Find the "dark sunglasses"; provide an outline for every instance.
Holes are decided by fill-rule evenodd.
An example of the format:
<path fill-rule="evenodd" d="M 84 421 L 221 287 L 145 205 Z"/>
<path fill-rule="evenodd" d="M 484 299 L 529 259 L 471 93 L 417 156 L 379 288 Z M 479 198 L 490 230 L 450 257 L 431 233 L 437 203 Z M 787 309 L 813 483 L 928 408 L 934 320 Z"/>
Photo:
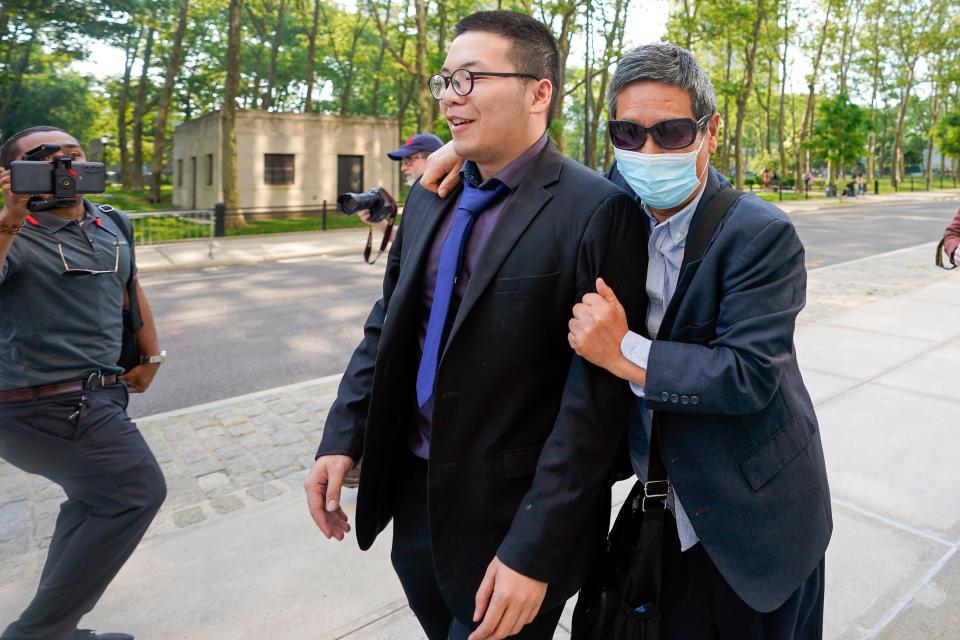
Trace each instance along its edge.
<path fill-rule="evenodd" d="M 628 120 L 608 120 L 608 131 L 612 144 L 619 149 L 632 151 L 642 148 L 645 142 L 647 134 L 651 135 L 661 149 L 680 149 L 690 146 L 695 142 L 698 132 L 709 120 L 710 116 L 705 116 L 696 121 L 690 118 L 681 118 L 664 120 L 647 127 Z"/>

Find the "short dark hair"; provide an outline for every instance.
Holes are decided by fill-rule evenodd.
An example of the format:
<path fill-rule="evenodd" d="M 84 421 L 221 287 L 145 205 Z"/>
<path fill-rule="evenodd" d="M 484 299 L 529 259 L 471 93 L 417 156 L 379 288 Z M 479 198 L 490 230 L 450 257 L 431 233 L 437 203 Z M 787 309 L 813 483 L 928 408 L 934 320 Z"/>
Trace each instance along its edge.
<path fill-rule="evenodd" d="M 17 144 L 19 140 L 27 136 L 35 133 L 55 131 L 71 135 L 61 128 L 45 125 L 40 125 L 23 130 L 15 134 L 5 141 L 0 148 L 0 168 L 9 169 L 12 162 L 18 159 L 17 154 Z"/>
<path fill-rule="evenodd" d="M 455 37 L 470 31 L 478 31 L 495 34 L 509 39 L 513 44 L 508 55 L 518 72 L 527 73 L 541 79 L 549 79 L 553 86 L 553 92 L 548 112 L 548 125 L 552 122 L 562 89 L 560 85 L 561 70 L 559 49 L 555 38 L 548 27 L 531 16 L 517 12 L 502 10 L 476 12 L 460 20 L 453 31 Z"/>

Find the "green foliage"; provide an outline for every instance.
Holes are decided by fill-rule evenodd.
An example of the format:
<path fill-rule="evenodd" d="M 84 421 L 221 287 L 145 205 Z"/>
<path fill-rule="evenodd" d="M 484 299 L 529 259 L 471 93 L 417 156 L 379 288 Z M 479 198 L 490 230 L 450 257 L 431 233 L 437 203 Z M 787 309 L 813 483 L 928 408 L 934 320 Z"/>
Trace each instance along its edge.
<path fill-rule="evenodd" d="M 73 72 L 44 71 L 25 75 L 22 86 L 6 120 L 4 130 L 11 134 L 29 127 L 42 124 L 59 127 L 70 133 L 84 144 L 99 133 L 96 124 L 103 105 L 102 99 L 91 90 L 91 80 Z"/>
<path fill-rule="evenodd" d="M 945 115 L 938 123 L 934 133 L 938 145 L 942 153 L 947 156 L 955 158 L 960 158 L 960 110 Z"/>
<path fill-rule="evenodd" d="M 834 164 L 843 163 L 848 165 L 857 161 L 864 152 L 869 124 L 867 118 L 865 109 L 851 102 L 848 94 L 839 94 L 834 97 L 821 102 L 818 108 L 818 117 L 815 122 L 813 134 L 808 143 L 809 149 L 813 151 L 817 158 L 828 161 Z"/>

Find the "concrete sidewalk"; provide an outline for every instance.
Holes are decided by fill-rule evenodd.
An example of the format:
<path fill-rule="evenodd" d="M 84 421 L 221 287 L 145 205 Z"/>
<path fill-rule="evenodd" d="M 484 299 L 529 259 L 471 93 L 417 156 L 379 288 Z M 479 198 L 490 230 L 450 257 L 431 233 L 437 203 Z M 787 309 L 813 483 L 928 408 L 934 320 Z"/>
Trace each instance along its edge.
<path fill-rule="evenodd" d="M 322 255 L 354 255 L 359 259 L 366 244 L 367 228 L 341 230 L 230 237 L 211 240 L 195 240 L 156 245 L 137 247 L 138 268 L 142 273 L 255 263 L 285 259 L 303 258 Z M 773 203 L 791 215 L 801 215 L 839 207 L 868 207 L 883 204 L 929 202 L 957 199 L 960 195 L 960 189 L 949 189 L 940 191 L 888 194 L 855 198 L 814 198 L 807 200 L 791 200 Z M 375 248 L 379 246 L 380 236 L 375 234 Z"/>
<path fill-rule="evenodd" d="M 956 459 L 959 449 L 960 275 L 930 267 L 931 244 L 810 272 L 807 305 L 799 320 L 796 350 L 820 420 L 833 496 L 835 531 L 827 556 L 826 639 L 956 639 L 960 621 L 960 480 Z M 83 625 L 99 629 L 131 631 L 141 640 L 237 640 L 267 638 L 279 640 L 409 640 L 422 637 L 389 565 L 389 530 L 368 553 L 360 553 L 352 537 L 340 544 L 324 540 L 308 517 L 301 487 L 337 384 L 336 376 L 140 420 L 140 427 L 161 461 L 172 490 L 148 537 Z M 16 616 L 33 593 L 59 496 L 56 487 L 0 463 L 0 625 Z M 556 638 L 567 638 L 569 612 Z M 621 500 L 628 486 L 623 482 L 614 489 Z"/>

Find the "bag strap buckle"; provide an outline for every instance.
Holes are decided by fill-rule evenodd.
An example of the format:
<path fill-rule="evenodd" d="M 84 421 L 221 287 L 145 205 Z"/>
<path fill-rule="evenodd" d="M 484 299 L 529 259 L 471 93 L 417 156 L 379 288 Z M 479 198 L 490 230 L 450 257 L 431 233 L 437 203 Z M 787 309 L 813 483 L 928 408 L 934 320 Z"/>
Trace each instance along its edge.
<path fill-rule="evenodd" d="M 657 510 L 662 510 L 666 508 L 666 501 L 669 489 L 669 481 L 664 479 L 645 482 L 643 486 L 643 499 L 641 505 L 642 512 Z"/>

